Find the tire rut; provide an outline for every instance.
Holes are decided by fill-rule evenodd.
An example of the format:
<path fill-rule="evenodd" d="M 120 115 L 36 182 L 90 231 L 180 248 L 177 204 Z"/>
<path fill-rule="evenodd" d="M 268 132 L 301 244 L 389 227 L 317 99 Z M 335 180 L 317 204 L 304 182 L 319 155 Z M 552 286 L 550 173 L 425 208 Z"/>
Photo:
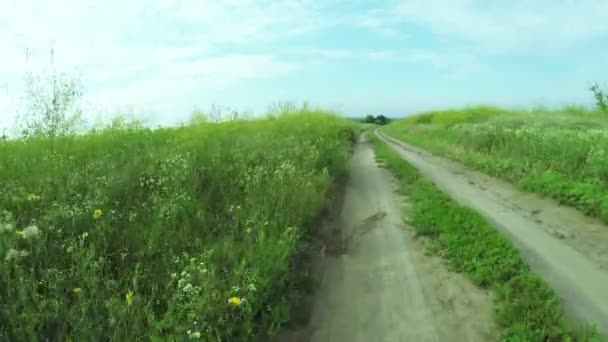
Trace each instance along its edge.
<path fill-rule="evenodd" d="M 596 324 L 602 334 L 608 335 L 608 292 L 605 287 L 608 282 L 608 273 L 603 270 L 608 260 L 608 227 L 583 215 L 572 208 L 566 208 L 553 201 L 541 198 L 535 195 L 522 193 L 510 185 L 475 171 L 471 171 L 458 164 L 443 158 L 435 156 L 424 150 L 377 132 L 380 138 L 438 186 L 443 191 L 462 204 L 474 209 L 482 215 L 494 226 L 518 246 L 534 270 L 544 278 L 553 288 L 561 299 L 569 316 L 583 323 Z"/>

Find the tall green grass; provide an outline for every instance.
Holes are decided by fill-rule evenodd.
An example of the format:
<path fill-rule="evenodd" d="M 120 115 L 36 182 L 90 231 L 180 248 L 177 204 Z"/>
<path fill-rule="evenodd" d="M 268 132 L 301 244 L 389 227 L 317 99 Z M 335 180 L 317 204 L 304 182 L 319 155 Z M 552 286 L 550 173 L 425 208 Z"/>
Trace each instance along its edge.
<path fill-rule="evenodd" d="M 514 246 L 494 229 L 477 213 L 472 209 L 459 205 L 444 194 L 431 182 L 423 177 L 416 169 L 374 135 L 372 141 L 378 159 L 391 170 L 398 180 L 400 192 L 408 196 L 411 206 L 406 210 L 417 235 L 431 237 L 436 251 L 444 257 L 456 271 L 464 272 L 476 285 L 491 289 L 495 292 L 496 319 L 501 329 L 502 341 L 600 341 L 604 340 L 592 329 L 574 329 L 566 322 L 559 300 L 551 288 L 541 279 L 532 273 L 528 265 Z"/>
<path fill-rule="evenodd" d="M 200 125 L 175 129 L 122 129 L 66 138 L 17 140 L 0 143 L 0 341 L 69 340 L 78 341 L 109 340 L 121 341 L 163 340 L 243 341 L 273 333 L 289 320 L 293 308 L 297 305 L 298 275 L 293 263 L 304 236 L 311 233 L 333 179 L 345 172 L 353 138 L 352 123 L 323 112 L 305 110 L 273 119 Z"/>
<path fill-rule="evenodd" d="M 581 108 L 569 107 L 559 110 L 507 111 L 488 108 L 477 108 L 446 112 L 431 113 L 410 118 L 390 125 L 384 129 L 386 133 L 407 142 L 421 146 L 439 154 L 452 158 L 472 167 L 516 183 L 522 188 L 551 197 L 608 221 L 608 121 L 603 113 L 585 110 Z"/>

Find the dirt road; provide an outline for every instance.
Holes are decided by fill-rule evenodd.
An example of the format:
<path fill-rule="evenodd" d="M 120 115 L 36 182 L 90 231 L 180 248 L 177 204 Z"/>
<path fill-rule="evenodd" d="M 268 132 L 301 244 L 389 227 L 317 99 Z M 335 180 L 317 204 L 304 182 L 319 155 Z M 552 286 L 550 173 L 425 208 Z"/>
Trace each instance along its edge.
<path fill-rule="evenodd" d="M 508 237 L 520 248 L 533 268 L 554 288 L 563 301 L 567 311 L 572 317 L 584 322 L 596 323 L 602 333 L 608 335 L 608 273 L 604 270 L 608 263 L 608 227 L 573 210 L 562 206 L 551 200 L 540 198 L 532 194 L 524 194 L 509 184 L 480 173 L 468 170 L 460 165 L 379 133 L 380 138 L 454 199 L 476 210 Z"/>
<path fill-rule="evenodd" d="M 319 342 L 342 341 L 362 342 L 377 341 L 497 341 L 491 295 L 477 288 L 461 275 L 449 272 L 439 259 L 424 255 L 420 243 L 414 240 L 412 231 L 403 221 L 403 206 L 406 199 L 395 196 L 391 175 L 376 165 L 372 148 L 364 140 L 357 144 L 352 161 L 352 166 L 339 223 L 342 227 L 342 235 L 346 244 L 342 251 L 328 251 L 324 276 L 316 299 L 310 324 L 309 337 L 311 341 Z"/>

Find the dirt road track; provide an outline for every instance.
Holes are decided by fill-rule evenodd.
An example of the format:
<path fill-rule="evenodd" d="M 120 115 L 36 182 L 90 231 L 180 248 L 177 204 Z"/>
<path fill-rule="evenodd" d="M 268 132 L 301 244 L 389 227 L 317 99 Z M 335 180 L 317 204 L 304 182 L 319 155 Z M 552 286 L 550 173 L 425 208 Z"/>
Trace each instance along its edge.
<path fill-rule="evenodd" d="M 523 194 L 510 185 L 480 173 L 468 170 L 462 166 L 377 132 L 379 137 L 444 191 L 459 202 L 476 210 L 520 248 L 535 271 L 541 275 L 556 291 L 563 301 L 567 311 L 571 316 L 584 322 L 596 323 L 603 334 L 608 335 L 608 274 L 604 269 L 608 255 L 608 228 L 596 221 L 588 218 L 572 209 L 565 208 L 552 201 L 529 194 Z"/>
<path fill-rule="evenodd" d="M 489 294 L 471 284 L 464 276 L 448 271 L 437 258 L 424 255 L 418 242 L 414 241 L 412 232 L 403 221 L 403 199 L 394 195 L 391 174 L 376 165 L 372 148 L 363 139 L 356 147 L 340 220 L 342 235 L 348 243 L 343 254 L 327 256 L 327 264 L 319 291 L 316 298 L 310 325 L 309 337 L 311 341 L 320 342 L 348 341 L 357 342 L 381 341 L 385 342 L 418 341 L 493 341 L 497 339 L 494 323 L 492 299 Z"/>

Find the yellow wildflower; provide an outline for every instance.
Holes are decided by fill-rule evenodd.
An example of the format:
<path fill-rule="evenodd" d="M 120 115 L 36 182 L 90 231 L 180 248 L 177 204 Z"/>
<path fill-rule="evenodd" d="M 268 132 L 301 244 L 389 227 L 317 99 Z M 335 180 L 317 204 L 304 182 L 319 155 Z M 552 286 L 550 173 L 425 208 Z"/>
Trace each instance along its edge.
<path fill-rule="evenodd" d="M 131 306 L 133 301 L 134 293 L 134 292 L 130 290 L 126 293 L 125 298 L 128 306 Z"/>
<path fill-rule="evenodd" d="M 231 297 L 228 301 L 228 303 L 235 306 L 239 306 L 241 305 L 243 301 L 238 297 Z"/>
<path fill-rule="evenodd" d="M 36 201 L 40 200 L 41 197 L 38 195 L 33 194 L 29 194 L 27 197 L 28 201 Z"/>
<path fill-rule="evenodd" d="M 74 294 L 80 294 L 82 291 L 82 289 L 78 287 L 77 287 L 72 290 Z"/>
<path fill-rule="evenodd" d="M 101 218 L 103 215 L 103 211 L 100 209 L 96 209 L 93 214 L 93 218 L 96 220 Z"/>

